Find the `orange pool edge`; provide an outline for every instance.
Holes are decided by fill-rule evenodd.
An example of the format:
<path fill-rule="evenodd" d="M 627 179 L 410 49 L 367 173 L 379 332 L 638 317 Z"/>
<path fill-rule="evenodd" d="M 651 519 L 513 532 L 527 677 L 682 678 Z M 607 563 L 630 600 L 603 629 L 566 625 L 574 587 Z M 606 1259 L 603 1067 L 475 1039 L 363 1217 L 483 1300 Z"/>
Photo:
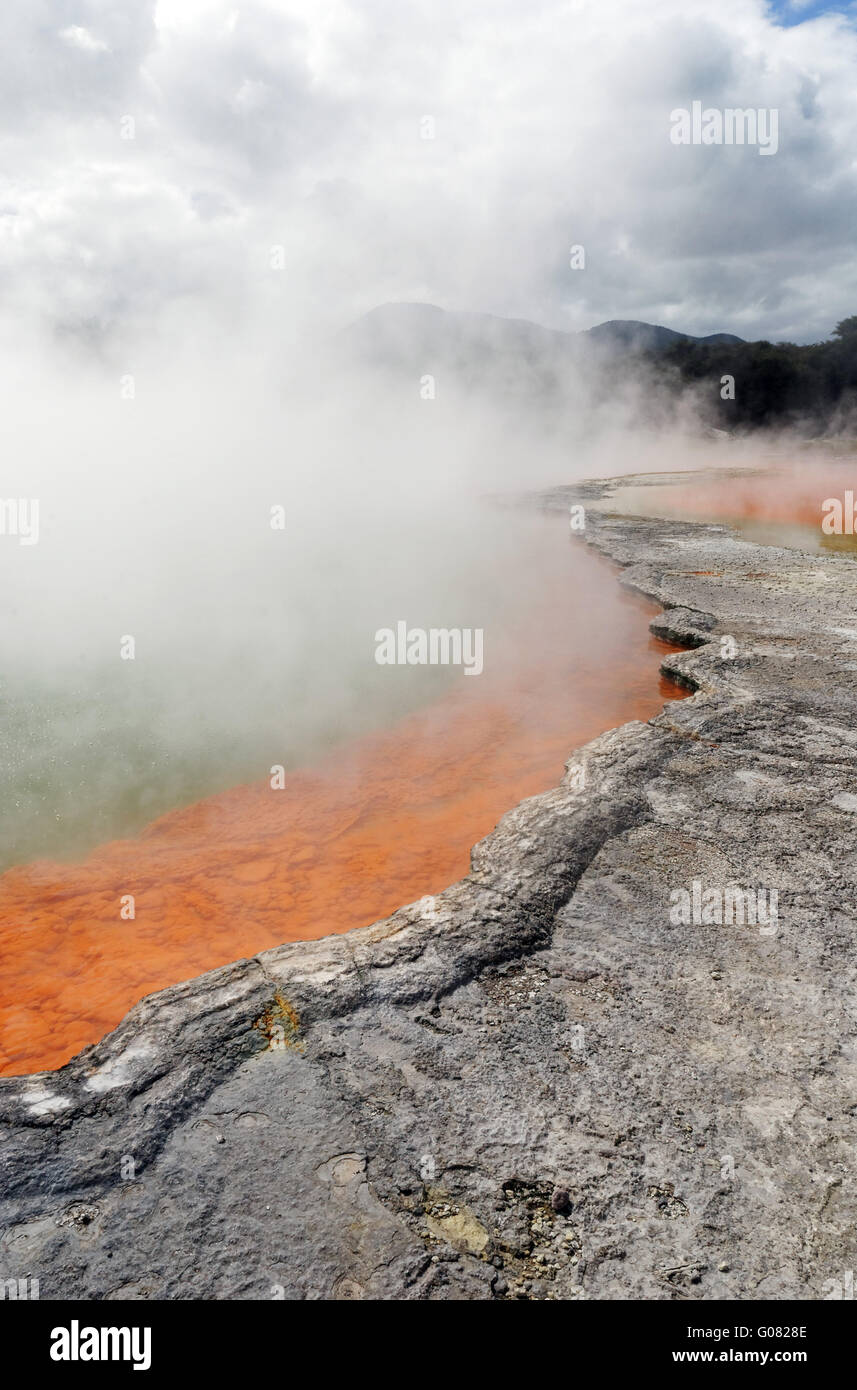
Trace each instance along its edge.
<path fill-rule="evenodd" d="M 609 592 L 596 605 L 573 603 L 571 593 L 550 592 L 551 634 L 559 615 L 562 643 L 541 631 L 528 668 L 511 667 L 491 682 L 465 681 L 451 695 L 400 723 L 334 753 L 316 767 L 292 773 L 277 790 L 266 781 L 238 787 L 162 816 L 135 838 L 107 843 L 76 865 L 40 861 L 11 869 L 0 878 L 0 944 L 5 965 L 0 993 L 0 1075 L 55 1069 L 112 1029 L 146 995 L 282 943 L 341 933 L 383 919 L 404 904 L 440 891 L 468 874 L 471 848 L 519 801 L 556 786 L 573 751 L 610 728 L 658 714 L 665 703 L 692 693 L 658 675 L 661 656 L 678 648 L 650 636 L 646 623 L 661 607 L 623 589 L 611 573 Z M 575 651 L 586 650 L 588 661 L 575 660 Z"/>

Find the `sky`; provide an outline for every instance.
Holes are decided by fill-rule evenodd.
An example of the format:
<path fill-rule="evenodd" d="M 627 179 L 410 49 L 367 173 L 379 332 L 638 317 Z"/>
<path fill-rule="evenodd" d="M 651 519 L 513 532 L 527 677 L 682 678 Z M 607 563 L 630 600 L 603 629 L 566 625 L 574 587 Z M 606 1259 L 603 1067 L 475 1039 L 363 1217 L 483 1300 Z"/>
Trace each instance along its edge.
<path fill-rule="evenodd" d="M 801 24 L 811 19 L 833 14 L 849 15 L 853 16 L 857 8 L 852 0 L 842 0 L 837 4 L 828 4 L 821 0 L 771 0 L 770 9 L 780 24 L 789 27 Z"/>
<path fill-rule="evenodd" d="M 573 332 L 610 318 L 643 319 L 691 332 L 806 342 L 826 338 L 840 318 L 857 311 L 857 145 L 857 6 L 752 0 L 312 0 L 7 0 L 0 11 L 3 192 L 0 198 L 2 331 L 9 338 L 48 330 L 55 339 L 118 359 L 134 335 L 219 334 L 263 326 L 286 349 L 344 325 L 379 303 L 402 300 L 525 318 Z M 778 111 L 778 148 L 767 158 L 755 146 L 674 145 L 670 114 L 695 102 Z M 571 269 L 570 247 L 584 247 L 584 265 Z"/>

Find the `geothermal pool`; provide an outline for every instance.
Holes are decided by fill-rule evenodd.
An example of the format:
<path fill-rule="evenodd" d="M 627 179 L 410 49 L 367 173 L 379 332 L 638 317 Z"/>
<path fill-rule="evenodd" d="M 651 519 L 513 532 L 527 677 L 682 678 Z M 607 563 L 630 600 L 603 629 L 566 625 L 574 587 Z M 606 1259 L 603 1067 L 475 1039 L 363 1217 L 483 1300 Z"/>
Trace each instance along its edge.
<path fill-rule="evenodd" d="M 648 624 L 659 608 L 622 589 L 618 571 L 574 536 L 562 518 L 545 518 L 538 545 L 528 551 L 528 585 L 522 602 L 510 556 L 508 602 L 484 632 L 484 672 L 470 679 L 455 671 L 441 693 L 428 685 L 425 705 L 379 730 L 347 741 L 287 775 L 281 790 L 260 778 L 164 813 L 136 835 L 104 844 L 76 863 L 42 859 L 15 866 L 0 877 L 0 1074 L 17 1074 L 58 1067 L 109 1031 L 142 996 L 280 943 L 343 932 L 371 923 L 421 896 L 438 892 L 468 872 L 470 850 L 517 801 L 556 785 L 574 749 L 610 727 L 657 714 L 666 701 L 687 694 L 659 675 L 659 664 L 670 647 L 649 635 Z M 401 677 L 397 668 L 383 668 L 392 682 Z M 371 660 L 373 633 L 367 630 L 367 660 Z"/>
<path fill-rule="evenodd" d="M 855 523 L 855 458 L 838 460 L 808 458 L 799 464 L 785 460 L 765 469 L 728 469 L 722 476 L 702 477 L 670 475 L 668 480 L 621 484 L 615 493 L 620 511 L 633 514 L 728 524 L 753 543 L 804 550 L 816 554 L 857 554 L 857 539 Z"/>

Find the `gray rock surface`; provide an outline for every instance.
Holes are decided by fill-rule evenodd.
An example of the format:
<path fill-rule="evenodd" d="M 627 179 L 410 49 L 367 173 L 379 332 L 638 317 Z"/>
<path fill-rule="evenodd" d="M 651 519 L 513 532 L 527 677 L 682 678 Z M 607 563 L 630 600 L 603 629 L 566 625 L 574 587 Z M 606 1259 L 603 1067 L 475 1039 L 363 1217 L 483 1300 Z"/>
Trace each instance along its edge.
<path fill-rule="evenodd" d="M 0 1278 L 39 1278 L 42 1298 L 731 1299 L 825 1298 L 856 1268 L 857 1012 L 855 949 L 857 878 L 857 566 L 852 559 L 753 546 L 721 527 L 621 518 L 596 484 L 536 498 L 551 509 L 586 501 L 586 540 L 623 565 L 622 580 L 664 605 L 653 630 L 693 648 L 666 658 L 664 668 L 697 691 L 647 724 L 631 723 L 572 753 L 564 784 L 517 806 L 474 851 L 468 878 L 358 933 L 277 948 L 143 1000 L 111 1035 L 58 1072 L 0 1081 Z M 772 926 L 671 921 L 675 891 L 696 882 L 720 893 L 728 884 L 779 896 Z"/>

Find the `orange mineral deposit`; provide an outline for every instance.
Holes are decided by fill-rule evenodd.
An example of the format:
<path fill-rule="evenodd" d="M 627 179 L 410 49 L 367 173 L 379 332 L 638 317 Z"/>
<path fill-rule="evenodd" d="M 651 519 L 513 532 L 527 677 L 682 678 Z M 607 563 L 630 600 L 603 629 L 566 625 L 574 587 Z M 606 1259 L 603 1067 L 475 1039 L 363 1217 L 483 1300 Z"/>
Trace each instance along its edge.
<path fill-rule="evenodd" d="M 485 671 L 474 679 L 459 673 L 444 697 L 393 726 L 335 749 L 321 763 L 287 774 L 280 790 L 267 779 L 243 785 L 163 815 L 136 837 L 105 844 L 79 863 L 37 861 L 12 868 L 0 878 L 0 1073 L 15 1074 L 57 1067 L 110 1030 L 142 996 L 286 941 L 315 938 L 368 924 L 423 895 L 436 893 L 468 872 L 470 850 L 516 802 L 557 784 L 574 749 L 610 727 L 657 714 L 665 701 L 686 693 L 659 676 L 659 664 L 669 647 L 650 636 L 646 625 L 659 609 L 620 588 L 614 568 L 589 551 L 582 564 L 591 586 L 584 591 L 571 573 L 560 583 L 553 568 L 522 629 L 485 643 Z"/>

